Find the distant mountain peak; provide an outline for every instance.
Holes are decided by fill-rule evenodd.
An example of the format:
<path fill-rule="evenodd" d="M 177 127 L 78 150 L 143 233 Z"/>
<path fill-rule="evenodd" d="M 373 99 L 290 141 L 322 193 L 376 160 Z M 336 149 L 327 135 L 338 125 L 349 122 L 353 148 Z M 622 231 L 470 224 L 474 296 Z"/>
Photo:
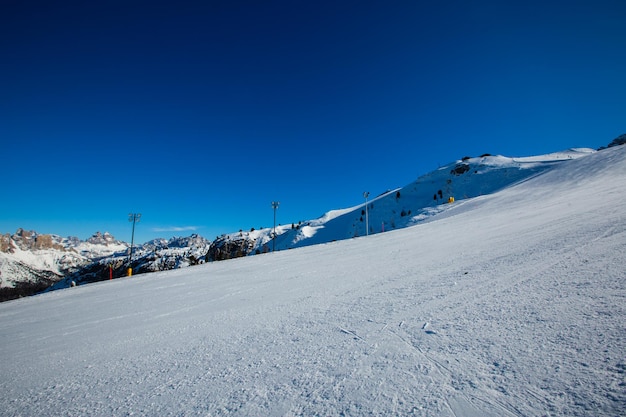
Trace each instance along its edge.
<path fill-rule="evenodd" d="M 116 242 L 114 236 L 107 232 L 106 231 L 103 235 L 100 231 L 95 232 L 90 238 L 87 239 L 87 242 L 93 244 L 108 245 Z"/>

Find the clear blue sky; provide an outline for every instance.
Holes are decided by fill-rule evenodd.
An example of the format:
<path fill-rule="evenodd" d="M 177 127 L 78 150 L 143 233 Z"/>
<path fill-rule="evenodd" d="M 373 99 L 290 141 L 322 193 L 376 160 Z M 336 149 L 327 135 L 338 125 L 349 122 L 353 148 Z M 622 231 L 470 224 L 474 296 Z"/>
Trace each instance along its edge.
<path fill-rule="evenodd" d="M 622 1 L 258 1 L 118 1 L 40 2 L 4 0 L 0 6 L 0 150 L 3 176 L 0 209 L 0 233 L 14 232 L 18 227 L 84 239 L 96 231 L 109 231 L 119 239 L 130 241 L 129 211 L 144 215 L 136 230 L 136 241 L 198 233 L 211 239 L 222 233 L 272 226 L 271 201 L 279 199 L 278 222 L 284 224 L 318 217 L 328 210 L 360 204 L 365 189 L 373 195 L 410 183 L 420 175 L 462 157 L 488 153 L 515 156 L 542 154 L 572 147 L 600 147 L 626 131 L 626 3 Z"/>

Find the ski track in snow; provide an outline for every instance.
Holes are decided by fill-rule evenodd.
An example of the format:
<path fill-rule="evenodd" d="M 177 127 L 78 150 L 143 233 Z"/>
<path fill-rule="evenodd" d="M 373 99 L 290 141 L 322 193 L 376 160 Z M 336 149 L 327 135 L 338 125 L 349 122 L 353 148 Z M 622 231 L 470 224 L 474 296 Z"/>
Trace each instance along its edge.
<path fill-rule="evenodd" d="M 373 236 L 84 286 L 0 304 L 0 345 L 4 359 L 0 366 L 0 407 L 3 415 L 94 416 L 457 416 L 618 416 L 626 410 L 626 280 L 622 254 L 626 253 L 626 204 L 621 196 L 626 178 L 626 146 L 581 158 L 513 187 L 444 212 L 429 223 Z"/>

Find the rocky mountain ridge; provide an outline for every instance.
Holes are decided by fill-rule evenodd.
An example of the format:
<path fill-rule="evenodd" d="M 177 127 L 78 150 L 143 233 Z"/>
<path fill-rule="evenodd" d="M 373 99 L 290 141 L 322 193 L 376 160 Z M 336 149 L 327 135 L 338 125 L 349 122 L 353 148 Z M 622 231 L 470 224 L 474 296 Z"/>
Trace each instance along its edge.
<path fill-rule="evenodd" d="M 85 241 L 75 237 L 63 237 L 53 234 L 42 234 L 35 231 L 20 228 L 13 234 L 8 233 L 0 235 L 0 301 L 6 300 L 38 292 L 61 280 L 66 276 L 75 273 L 96 260 L 108 257 L 127 250 L 128 244 L 117 240 L 108 233 L 97 232 Z"/>

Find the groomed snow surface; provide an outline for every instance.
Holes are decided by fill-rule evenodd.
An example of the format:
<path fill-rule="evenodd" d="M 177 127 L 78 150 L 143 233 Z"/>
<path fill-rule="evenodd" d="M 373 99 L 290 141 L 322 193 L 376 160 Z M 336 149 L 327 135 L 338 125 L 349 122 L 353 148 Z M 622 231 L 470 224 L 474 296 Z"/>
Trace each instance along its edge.
<path fill-rule="evenodd" d="M 452 204 L 430 222 L 382 234 L 78 287 L 0 304 L 0 409 L 3 416 L 474 416 L 623 416 L 626 409 L 626 225 L 625 221 L 626 145 L 564 162 L 527 181 L 496 193 Z"/>

